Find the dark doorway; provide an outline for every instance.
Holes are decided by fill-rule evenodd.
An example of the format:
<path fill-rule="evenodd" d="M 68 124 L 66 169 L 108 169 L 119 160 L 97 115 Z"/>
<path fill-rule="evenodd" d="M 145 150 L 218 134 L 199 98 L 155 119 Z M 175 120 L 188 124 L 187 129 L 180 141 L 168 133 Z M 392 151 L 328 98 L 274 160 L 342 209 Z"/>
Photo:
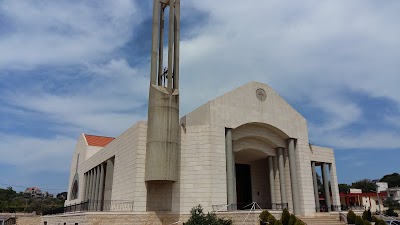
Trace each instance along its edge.
<path fill-rule="evenodd" d="M 250 204 L 251 202 L 252 204 L 252 195 L 251 180 L 251 176 L 250 165 L 244 164 L 235 164 L 236 174 L 236 183 L 237 199 L 238 209 L 244 209 L 245 206 Z M 247 208 L 251 208 L 251 204 L 250 206 L 246 207 Z"/>

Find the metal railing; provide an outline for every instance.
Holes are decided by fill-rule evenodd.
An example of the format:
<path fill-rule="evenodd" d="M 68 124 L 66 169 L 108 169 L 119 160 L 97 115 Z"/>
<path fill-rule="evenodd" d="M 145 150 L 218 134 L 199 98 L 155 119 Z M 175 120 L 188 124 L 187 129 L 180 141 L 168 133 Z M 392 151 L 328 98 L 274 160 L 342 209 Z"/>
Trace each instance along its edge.
<path fill-rule="evenodd" d="M 322 204 L 319 208 L 317 207 L 315 207 L 316 212 L 328 212 L 328 208 L 327 206 Z M 338 205 L 331 205 L 330 207 L 330 211 L 338 212 L 342 210 L 342 206 Z"/>
<path fill-rule="evenodd" d="M 366 207 L 362 205 L 352 205 L 354 206 L 350 206 L 348 207 L 352 210 L 366 210 Z"/>
<path fill-rule="evenodd" d="M 89 200 L 87 201 L 78 203 L 46 211 L 43 212 L 43 215 L 64 214 L 62 213 L 84 212 L 93 211 L 103 211 L 110 212 L 108 211 L 121 212 L 126 212 L 133 211 L 133 206 L 134 202 L 132 201 L 117 200 L 99 201 L 93 201 Z"/>
<path fill-rule="evenodd" d="M 245 204 L 219 204 L 217 205 L 212 205 L 212 208 L 214 212 L 228 211 L 246 210 L 250 210 L 251 205 Z M 288 208 L 288 203 L 267 203 L 265 204 L 260 204 L 260 207 L 264 209 L 277 210 L 282 210 L 286 208 Z"/>

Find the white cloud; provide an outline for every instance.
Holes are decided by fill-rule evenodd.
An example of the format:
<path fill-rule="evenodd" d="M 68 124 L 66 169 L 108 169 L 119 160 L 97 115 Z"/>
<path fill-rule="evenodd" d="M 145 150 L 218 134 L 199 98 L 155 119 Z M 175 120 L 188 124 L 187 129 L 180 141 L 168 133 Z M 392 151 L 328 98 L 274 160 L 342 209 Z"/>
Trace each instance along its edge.
<path fill-rule="evenodd" d="M 57 136 L 53 138 L 37 138 L 21 136 L 10 135 L 2 133 L 0 136 L 0 154 L 5 157 L 0 157 L 0 163 L 16 165 L 17 168 L 28 173 L 34 173 L 40 171 L 65 171 L 69 170 L 70 164 L 70 159 L 76 143 L 76 140 L 67 137 Z"/>
<path fill-rule="evenodd" d="M 132 35 L 132 30 L 141 20 L 140 12 L 134 2 L 129 0 L 123 0 L 109 1 L 104 0 L 95 2 L 46 1 L 1 1 L 0 10 L 10 27 L 4 35 L 0 35 L 0 68 L 29 68 L 44 65 L 83 63 L 104 57 L 104 55 L 112 52 L 126 43 Z"/>
<path fill-rule="evenodd" d="M 136 121 L 146 119 L 143 110 L 134 112 L 148 102 L 147 101 L 148 80 L 142 76 L 137 70 L 130 67 L 124 59 L 116 59 L 104 64 L 89 64 L 83 73 L 91 77 L 83 87 L 79 91 L 72 93 L 51 93 L 47 92 L 42 89 L 26 90 L 22 93 L 9 92 L 9 94 L 1 97 L 0 98 L 17 108 L 21 108 L 36 113 L 44 117 L 58 129 L 65 131 L 91 132 L 95 132 L 100 135 L 118 135 Z"/>
<path fill-rule="evenodd" d="M 318 143 L 322 143 L 329 146 L 334 148 L 349 149 L 361 149 L 359 150 L 368 149 L 384 150 L 391 149 L 400 149 L 400 144 L 398 140 L 399 132 L 393 131 L 386 131 L 364 130 L 366 131 L 344 132 L 328 132 L 323 135 L 318 136 Z"/>

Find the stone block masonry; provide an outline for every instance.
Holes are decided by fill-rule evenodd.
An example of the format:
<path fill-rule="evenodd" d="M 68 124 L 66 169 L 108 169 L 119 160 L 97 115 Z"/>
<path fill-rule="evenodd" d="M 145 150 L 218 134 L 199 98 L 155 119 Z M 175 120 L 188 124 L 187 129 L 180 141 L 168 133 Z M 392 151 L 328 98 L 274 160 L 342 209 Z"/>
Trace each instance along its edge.
<path fill-rule="evenodd" d="M 189 219 L 190 214 L 178 214 L 162 212 L 159 213 L 155 212 L 146 212 L 142 213 L 124 213 L 126 214 L 118 213 L 80 213 L 59 215 L 43 216 L 40 220 L 35 219 L 32 223 L 23 222 L 21 225 L 43 225 L 46 221 L 48 225 L 70 225 L 76 225 L 74 224 L 83 225 L 173 225 L 171 224 L 181 225 Z M 234 225 L 259 225 L 259 216 L 262 211 L 256 211 L 252 212 L 246 211 L 237 211 L 235 212 L 220 212 L 216 214 L 220 218 L 231 219 Z M 280 212 L 278 213 L 271 212 L 278 220 L 280 217 Z M 17 225 L 20 225 L 18 222 Z"/>

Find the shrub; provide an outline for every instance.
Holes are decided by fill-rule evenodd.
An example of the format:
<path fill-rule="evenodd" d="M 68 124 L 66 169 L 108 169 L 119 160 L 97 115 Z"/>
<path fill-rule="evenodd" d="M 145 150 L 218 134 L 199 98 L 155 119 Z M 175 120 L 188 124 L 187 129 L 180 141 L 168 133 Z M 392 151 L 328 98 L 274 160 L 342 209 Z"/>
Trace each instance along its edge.
<path fill-rule="evenodd" d="M 350 209 L 347 215 L 347 220 L 348 224 L 355 224 L 356 217 L 355 213 L 351 210 Z"/>
<path fill-rule="evenodd" d="M 378 222 L 379 220 L 380 219 L 375 216 L 372 216 L 371 218 L 372 222 Z"/>
<path fill-rule="evenodd" d="M 355 223 L 355 225 L 364 225 L 364 224 L 363 220 L 361 216 L 356 216 Z"/>
<path fill-rule="evenodd" d="M 365 220 L 370 221 L 368 222 L 372 221 L 372 215 L 370 209 L 366 210 L 363 212 L 362 218 Z"/>
<path fill-rule="evenodd" d="M 290 217 L 289 222 L 288 220 L 288 225 L 294 225 L 297 221 L 297 219 L 295 215 L 291 214 Z"/>
<path fill-rule="evenodd" d="M 275 225 L 283 225 L 281 221 L 282 220 L 276 220 L 274 224 Z"/>
<path fill-rule="evenodd" d="M 395 212 L 393 208 L 389 207 L 387 211 L 386 209 L 386 215 L 392 217 L 398 217 L 398 213 Z"/>
<path fill-rule="evenodd" d="M 268 219 L 271 214 L 266 210 L 263 210 L 259 216 L 260 220 L 260 224 L 264 224 L 269 221 L 268 220 Z"/>
<path fill-rule="evenodd" d="M 268 218 L 267 222 L 272 225 L 273 224 L 275 224 L 276 219 L 275 218 L 271 213 Z"/>
<path fill-rule="evenodd" d="M 306 225 L 304 222 L 299 219 L 297 219 L 296 223 L 293 225 Z"/>
<path fill-rule="evenodd" d="M 363 220 L 363 225 L 371 225 L 371 222 L 367 221 L 368 220 Z"/>
<path fill-rule="evenodd" d="M 378 219 L 378 221 L 374 224 L 377 225 L 387 225 L 387 224 L 384 220 Z"/>
<path fill-rule="evenodd" d="M 285 208 L 282 213 L 281 221 L 283 225 L 288 225 L 290 217 L 290 214 L 287 208 Z"/>
<path fill-rule="evenodd" d="M 191 217 L 189 218 L 188 222 L 185 223 L 185 225 L 201 225 L 205 224 L 216 225 L 231 225 L 234 223 L 230 220 L 228 220 L 217 218 L 217 216 L 213 213 L 207 213 L 207 215 L 204 214 L 203 209 L 201 205 L 196 206 L 198 207 L 191 208 L 193 209 L 189 212 L 191 213 Z"/>

